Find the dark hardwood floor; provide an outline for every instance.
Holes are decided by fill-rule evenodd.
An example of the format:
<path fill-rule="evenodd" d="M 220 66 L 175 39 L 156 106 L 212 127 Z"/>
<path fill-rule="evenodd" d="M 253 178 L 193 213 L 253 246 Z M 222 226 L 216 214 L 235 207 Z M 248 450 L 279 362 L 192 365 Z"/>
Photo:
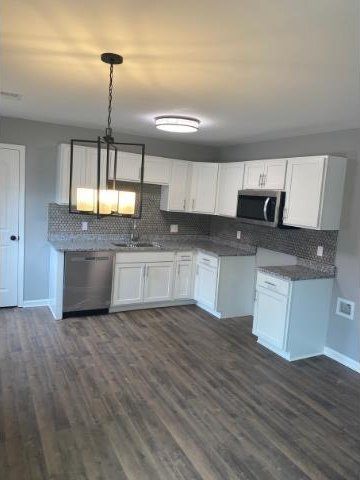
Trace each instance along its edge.
<path fill-rule="evenodd" d="M 258 346 L 251 332 L 251 318 L 218 321 L 192 305 L 123 313 L 104 316 L 71 319 L 55 322 L 45 308 L 0 310 L 0 480 L 7 480 L 97 480 L 248 479 L 285 480 L 308 479 L 337 479 L 356 480 L 360 478 L 360 376 L 323 356 L 290 364 Z"/>

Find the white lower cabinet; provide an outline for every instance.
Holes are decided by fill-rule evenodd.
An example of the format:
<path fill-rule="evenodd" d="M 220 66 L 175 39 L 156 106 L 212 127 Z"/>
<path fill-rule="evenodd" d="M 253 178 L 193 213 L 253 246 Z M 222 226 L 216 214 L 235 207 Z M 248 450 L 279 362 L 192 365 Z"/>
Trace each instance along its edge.
<path fill-rule="evenodd" d="M 283 279 L 268 273 L 258 272 L 257 276 L 254 312 L 253 334 L 257 336 L 259 343 L 286 359 L 291 361 L 323 354 L 325 345 L 333 281 L 332 279 L 323 279 L 292 281 Z"/>
<path fill-rule="evenodd" d="M 173 288 L 174 252 L 125 252 L 116 254 L 112 294 L 112 306 L 117 306 L 138 304 L 150 302 L 161 302 L 170 300 L 172 298 Z"/>
<path fill-rule="evenodd" d="M 284 345 L 284 341 L 287 316 L 287 307 L 288 297 L 268 290 L 260 287 L 256 293 L 255 311 L 256 325 L 255 334 L 262 338 L 267 340 L 277 347 L 282 349 Z"/>
<path fill-rule="evenodd" d="M 195 300 L 204 307 L 206 307 L 212 310 L 215 310 L 217 287 L 217 277 L 218 271 L 217 267 L 213 267 L 199 263 L 197 264 L 196 273 L 195 296 Z"/>
<path fill-rule="evenodd" d="M 159 262 L 155 263 L 148 263 L 145 267 L 145 280 L 143 301 L 148 302 L 163 301 L 170 300 L 172 296 L 173 274 L 174 266 L 173 262 Z"/>
<path fill-rule="evenodd" d="M 139 303 L 143 301 L 144 276 L 146 264 L 144 263 L 121 263 L 119 264 L 115 264 L 114 275 L 113 292 L 112 303 L 118 305 Z"/>
<path fill-rule="evenodd" d="M 125 252 L 116 254 L 112 294 L 112 302 L 111 307 L 113 311 L 140 308 L 148 308 L 150 303 L 159 306 L 177 305 L 185 303 L 196 303 L 199 307 L 220 318 L 253 314 L 253 297 L 255 266 L 255 256 L 240 256 L 218 257 L 199 251 L 196 255 L 196 274 L 194 275 L 194 265 L 195 255 L 193 251 L 179 252 Z"/>
<path fill-rule="evenodd" d="M 174 290 L 174 299 L 189 299 L 193 298 L 193 256 L 192 252 L 182 252 L 177 254 L 176 259 L 175 267 Z"/>
<path fill-rule="evenodd" d="M 255 260 L 255 256 L 225 256 L 217 257 L 201 252 L 197 254 L 194 297 L 199 306 L 219 318 L 248 315 L 253 314 L 253 299 Z"/>

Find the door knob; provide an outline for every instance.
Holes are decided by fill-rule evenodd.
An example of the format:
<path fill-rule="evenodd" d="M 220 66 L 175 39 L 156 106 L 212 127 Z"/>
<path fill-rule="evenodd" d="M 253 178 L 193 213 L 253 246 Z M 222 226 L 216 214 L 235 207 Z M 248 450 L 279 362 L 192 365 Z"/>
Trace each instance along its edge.
<path fill-rule="evenodd" d="M 15 235 L 11 235 L 10 240 L 14 241 L 20 239 Z"/>

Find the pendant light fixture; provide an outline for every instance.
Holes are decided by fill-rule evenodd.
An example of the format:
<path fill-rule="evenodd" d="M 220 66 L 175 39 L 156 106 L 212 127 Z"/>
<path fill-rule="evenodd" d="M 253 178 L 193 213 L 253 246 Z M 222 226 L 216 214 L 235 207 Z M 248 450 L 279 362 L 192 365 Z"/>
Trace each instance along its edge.
<path fill-rule="evenodd" d="M 84 140 L 72 139 L 70 143 L 70 175 L 69 198 L 69 213 L 95 215 L 99 218 L 106 216 L 120 216 L 132 218 L 140 218 L 142 211 L 142 201 L 145 148 L 144 144 L 116 142 L 113 136 L 111 122 L 113 91 L 113 71 L 114 65 L 123 64 L 123 57 L 114 53 L 102 53 L 101 60 L 109 66 L 108 112 L 107 125 L 104 136 L 93 140 Z M 122 180 L 121 167 L 124 161 L 136 161 L 140 165 L 138 178 L 131 183 Z"/>

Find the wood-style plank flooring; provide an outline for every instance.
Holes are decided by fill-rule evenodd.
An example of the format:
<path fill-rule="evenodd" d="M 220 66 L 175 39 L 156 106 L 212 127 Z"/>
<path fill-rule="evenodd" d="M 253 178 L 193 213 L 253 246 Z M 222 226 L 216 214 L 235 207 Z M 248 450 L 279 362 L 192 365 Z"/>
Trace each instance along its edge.
<path fill-rule="evenodd" d="M 256 344 L 256 340 L 251 334 L 251 318 L 216 320 L 193 305 L 54 321 L 46 308 L 0 310 L 0 480 L 122 480 L 188 480 L 263 479 L 267 480 L 328 479 L 358 480 L 360 476 L 360 375 L 324 357 L 289 364 Z"/>

